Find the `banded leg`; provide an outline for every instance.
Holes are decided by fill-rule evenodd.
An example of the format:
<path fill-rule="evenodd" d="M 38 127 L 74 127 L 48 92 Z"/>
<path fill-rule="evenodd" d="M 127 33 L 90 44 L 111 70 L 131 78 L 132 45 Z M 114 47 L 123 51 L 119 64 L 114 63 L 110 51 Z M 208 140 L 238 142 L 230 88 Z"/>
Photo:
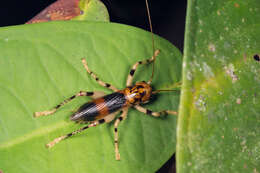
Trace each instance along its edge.
<path fill-rule="evenodd" d="M 179 114 L 175 111 L 169 110 L 165 110 L 157 112 L 155 112 L 140 106 L 141 105 L 138 105 L 134 106 L 135 109 L 139 111 L 148 115 L 151 115 L 155 117 L 159 117 L 159 116 L 171 114 L 171 115 L 175 115 Z"/>
<path fill-rule="evenodd" d="M 114 124 L 114 140 L 115 152 L 115 156 L 116 160 L 120 160 L 120 156 L 118 144 L 118 126 L 121 121 L 125 119 L 126 119 L 128 111 L 128 108 L 125 108 L 120 116 L 120 117 L 117 118 Z"/>
<path fill-rule="evenodd" d="M 80 92 L 63 101 L 63 102 L 57 105 L 57 106 L 50 110 L 40 112 L 36 112 L 34 113 L 34 117 L 37 117 L 49 115 L 55 113 L 57 110 L 58 109 L 62 106 L 76 98 L 80 96 L 89 96 L 93 98 L 93 99 L 104 96 L 105 95 L 104 93 L 100 91 L 94 92 L 90 92 L 80 91 Z"/>
<path fill-rule="evenodd" d="M 46 145 L 47 148 L 51 148 L 52 147 L 56 144 L 65 139 L 70 137 L 83 131 L 89 128 L 90 127 L 94 127 L 100 124 L 107 123 L 111 121 L 115 118 L 115 116 L 118 112 L 119 111 L 115 112 L 106 116 L 104 119 L 97 120 L 88 125 L 81 128 L 75 131 L 65 135 L 59 137 L 54 139 L 54 140 L 47 144 Z"/>
<path fill-rule="evenodd" d="M 86 70 L 91 76 L 92 77 L 102 86 L 112 90 L 114 91 L 118 91 L 118 89 L 112 85 L 108 83 L 106 83 L 100 80 L 89 68 L 85 59 L 83 57 L 82 62 L 83 63 L 85 70 L 86 68 Z"/>
<path fill-rule="evenodd" d="M 149 59 L 148 59 L 141 61 L 136 62 L 132 67 L 128 76 L 126 86 L 127 84 L 127 87 L 132 85 L 133 77 L 136 70 L 139 64 L 145 64 L 150 63 L 155 60 L 156 56 L 159 56 L 157 55 L 161 52 L 158 50 L 157 49 L 154 53 L 154 55 Z"/>

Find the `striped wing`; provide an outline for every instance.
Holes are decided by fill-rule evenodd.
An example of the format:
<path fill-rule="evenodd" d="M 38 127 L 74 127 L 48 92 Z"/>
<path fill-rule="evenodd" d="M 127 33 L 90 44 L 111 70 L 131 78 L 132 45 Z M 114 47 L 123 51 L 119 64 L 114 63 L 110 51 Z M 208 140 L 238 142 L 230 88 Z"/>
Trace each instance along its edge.
<path fill-rule="evenodd" d="M 117 92 L 115 92 L 113 93 L 100 98 L 96 99 L 81 106 L 75 114 L 71 116 L 71 120 L 74 121 L 80 122 L 81 121 L 85 122 L 98 120 L 101 119 L 110 114 L 121 109 L 126 106 L 126 99 L 123 93 Z"/>

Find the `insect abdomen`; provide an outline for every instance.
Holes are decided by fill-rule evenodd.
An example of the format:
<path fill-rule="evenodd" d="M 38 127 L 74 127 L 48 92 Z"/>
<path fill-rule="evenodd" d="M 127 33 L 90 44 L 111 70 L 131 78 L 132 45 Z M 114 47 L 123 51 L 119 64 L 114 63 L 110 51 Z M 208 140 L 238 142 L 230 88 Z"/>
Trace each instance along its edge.
<path fill-rule="evenodd" d="M 72 114 L 71 120 L 76 121 L 92 121 L 101 119 L 107 115 L 116 111 L 126 106 L 126 99 L 124 94 L 119 92 L 115 92 L 113 93 L 100 98 L 96 99 L 81 106 L 78 110 L 73 116 Z"/>

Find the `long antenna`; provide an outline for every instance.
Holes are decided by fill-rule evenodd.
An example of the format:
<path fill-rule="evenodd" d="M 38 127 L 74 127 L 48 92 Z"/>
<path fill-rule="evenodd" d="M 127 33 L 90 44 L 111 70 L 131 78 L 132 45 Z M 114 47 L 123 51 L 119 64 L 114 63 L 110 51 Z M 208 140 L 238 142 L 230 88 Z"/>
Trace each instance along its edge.
<path fill-rule="evenodd" d="M 154 75 L 154 65 L 156 56 L 155 53 L 154 39 L 154 35 L 153 32 L 151 19 L 149 6 L 148 1 L 149 0 L 145 0 L 146 4 L 146 6 L 148 17 L 150 28 L 152 40 L 153 54 L 154 61 L 153 64 L 153 68 L 151 77 L 149 81 L 147 82 L 150 83 L 151 83 Z"/>
<path fill-rule="evenodd" d="M 153 54 L 155 51 L 154 40 L 153 31 L 151 19 L 149 6 L 148 1 L 149 0 L 145 0 L 146 4 L 146 6 L 148 17 L 151 34 L 152 40 Z"/>
<path fill-rule="evenodd" d="M 152 94 L 155 94 L 161 92 L 176 91 L 179 91 L 176 89 L 167 89 L 163 90 L 158 90 L 152 91 Z"/>

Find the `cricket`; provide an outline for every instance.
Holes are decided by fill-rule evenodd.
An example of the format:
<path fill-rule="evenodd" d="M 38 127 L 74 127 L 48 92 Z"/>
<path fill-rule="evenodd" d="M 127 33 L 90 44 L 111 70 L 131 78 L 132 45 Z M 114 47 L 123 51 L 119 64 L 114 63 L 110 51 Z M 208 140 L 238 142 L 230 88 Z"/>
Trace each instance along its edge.
<path fill-rule="evenodd" d="M 160 54 L 160 50 L 154 48 L 154 42 L 151 18 L 150 16 L 149 7 L 147 0 L 145 0 L 149 22 L 151 33 L 153 48 L 153 52 L 152 57 L 148 58 L 148 59 L 136 62 L 131 68 L 126 81 L 126 88 L 122 89 L 118 89 L 110 83 L 103 82 L 95 73 L 91 71 L 85 59 L 82 57 L 82 62 L 83 66 L 87 72 L 91 77 L 95 79 L 98 84 L 113 91 L 113 93 L 106 95 L 100 91 L 81 91 L 70 97 L 59 104 L 52 109 L 40 112 L 35 112 L 33 117 L 38 117 L 50 115 L 55 113 L 60 108 L 74 99 L 80 96 L 87 96 L 92 98 L 92 100 L 84 104 L 72 115 L 71 114 L 70 120 L 79 123 L 83 123 L 88 125 L 81 128 L 70 133 L 56 138 L 52 141 L 45 145 L 48 149 L 52 147 L 61 141 L 81 132 L 87 129 L 104 123 L 108 123 L 114 120 L 114 141 L 115 159 L 120 160 L 119 144 L 118 131 L 118 127 L 121 122 L 127 118 L 128 109 L 133 108 L 143 113 L 151 116 L 158 117 L 169 114 L 173 115 L 177 115 L 177 112 L 172 110 L 164 110 L 156 112 L 143 107 L 143 103 L 144 104 L 150 101 L 152 95 L 157 94 L 162 91 L 173 91 L 171 90 L 153 90 L 151 86 L 154 74 L 154 64 L 158 55 Z M 147 81 L 140 81 L 133 84 L 133 79 L 136 71 L 139 65 L 152 64 L 152 73 L 150 79 Z M 120 113 L 120 116 L 115 116 Z"/>

